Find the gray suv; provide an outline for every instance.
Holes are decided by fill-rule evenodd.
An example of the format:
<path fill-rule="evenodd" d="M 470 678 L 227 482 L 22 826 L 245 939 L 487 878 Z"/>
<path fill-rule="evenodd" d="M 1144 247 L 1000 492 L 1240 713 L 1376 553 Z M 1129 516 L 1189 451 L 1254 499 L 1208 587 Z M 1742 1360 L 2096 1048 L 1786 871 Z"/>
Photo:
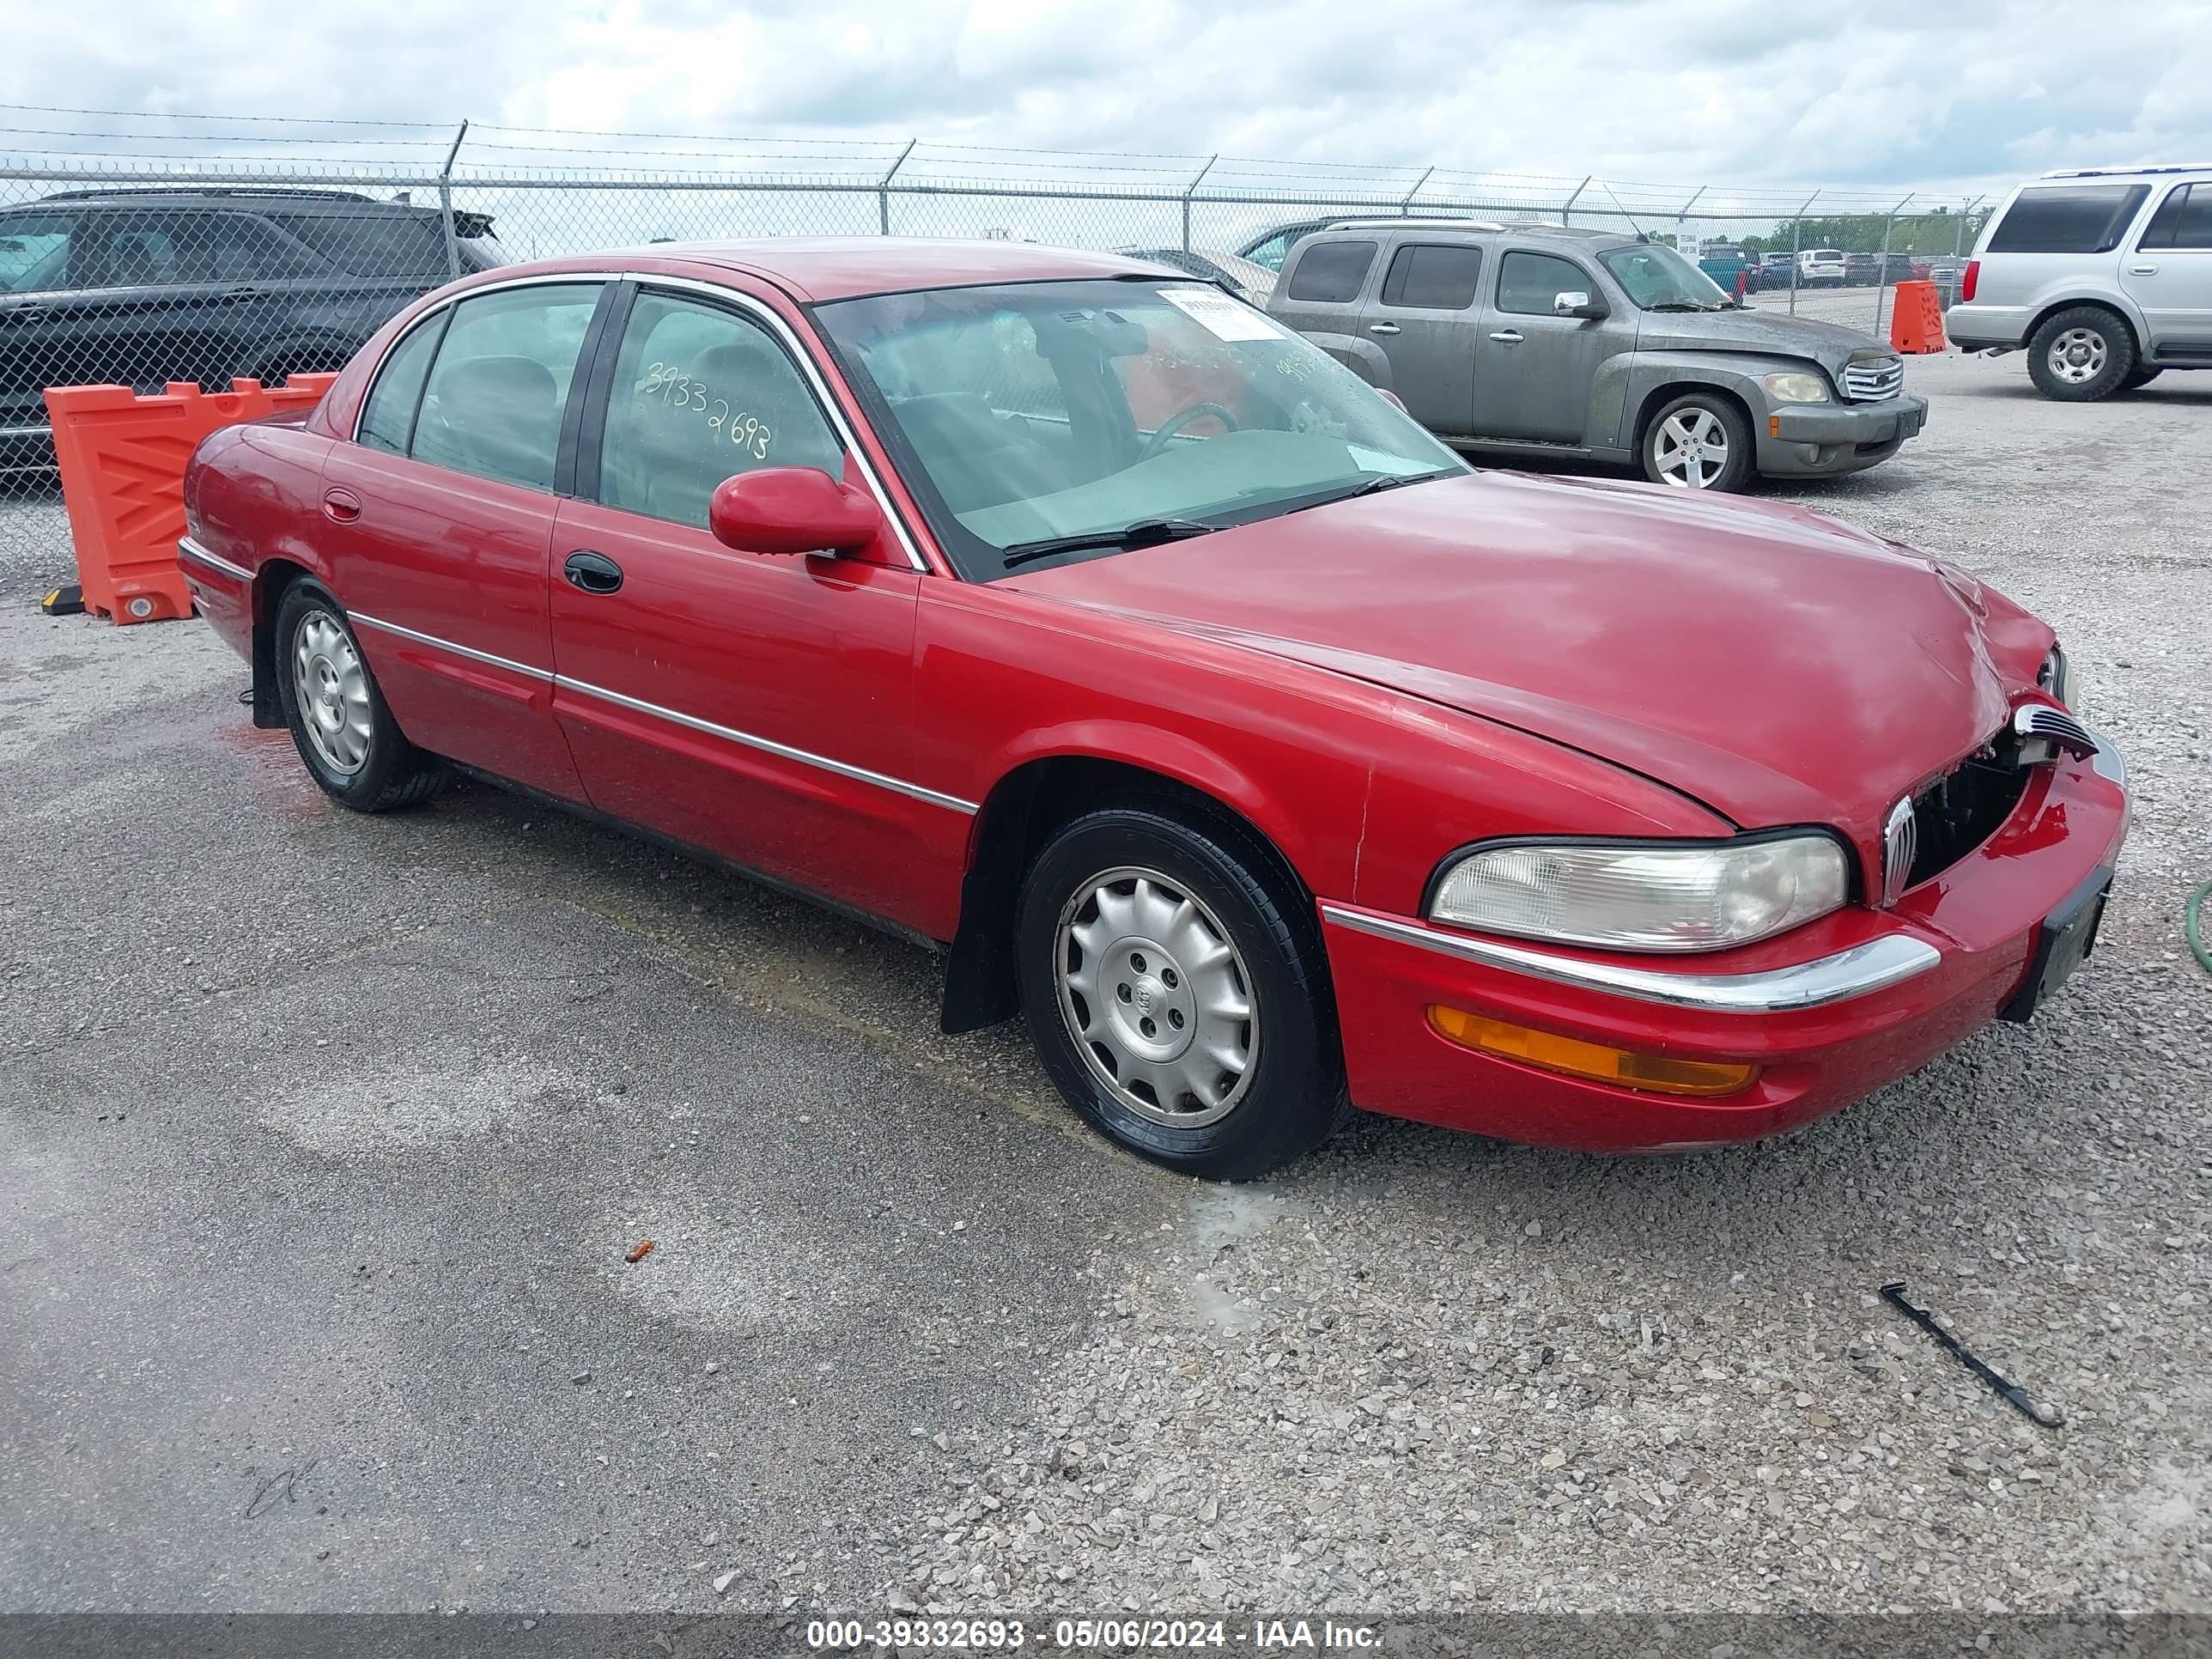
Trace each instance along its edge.
<path fill-rule="evenodd" d="M 1825 476 L 1858 471 L 1886 460 L 1924 425 L 1926 402 L 1904 393 L 1902 361 L 1887 345 L 1855 330 L 1741 307 L 1672 247 L 1619 233 L 1551 225 L 1395 221 L 1342 221 L 1292 246 L 1267 309 L 1399 400 L 1418 419 L 1456 447 L 1635 465 L 1652 481 L 1688 488 L 1740 489 L 1755 475 Z"/>
<path fill-rule="evenodd" d="M 2092 401 L 2145 385 L 2166 368 L 2212 368 L 2212 164 L 2138 168 L 2075 169 L 2053 173 L 2015 189 L 1990 221 L 1961 278 L 1959 300 L 1944 316 L 1948 337 L 1964 349 L 2027 350 L 2029 376 L 2045 395 L 2063 401 Z"/>

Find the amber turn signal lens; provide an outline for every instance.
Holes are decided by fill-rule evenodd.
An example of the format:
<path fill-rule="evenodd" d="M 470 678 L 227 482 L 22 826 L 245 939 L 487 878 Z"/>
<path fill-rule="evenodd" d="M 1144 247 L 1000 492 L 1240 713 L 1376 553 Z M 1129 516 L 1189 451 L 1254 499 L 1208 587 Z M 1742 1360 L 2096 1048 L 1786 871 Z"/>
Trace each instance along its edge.
<path fill-rule="evenodd" d="M 1711 1097 L 1732 1093 L 1748 1086 L 1758 1076 L 1757 1066 L 1675 1059 L 1623 1050 L 1501 1021 L 1442 1005 L 1431 1005 L 1426 1011 L 1430 1024 L 1439 1035 L 1459 1045 L 1553 1071 L 1628 1087 L 1679 1095 Z"/>

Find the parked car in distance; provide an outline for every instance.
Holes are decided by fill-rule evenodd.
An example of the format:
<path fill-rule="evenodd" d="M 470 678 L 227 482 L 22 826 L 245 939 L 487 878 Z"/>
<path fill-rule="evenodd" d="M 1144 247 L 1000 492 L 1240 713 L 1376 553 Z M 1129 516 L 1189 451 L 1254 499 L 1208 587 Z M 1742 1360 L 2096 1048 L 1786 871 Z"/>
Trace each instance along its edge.
<path fill-rule="evenodd" d="M 1877 253 L 1853 252 L 1844 254 L 1844 282 L 1847 286 L 1872 286 L 1886 279 L 1883 257 Z"/>
<path fill-rule="evenodd" d="M 1315 233 L 1296 245 L 1267 308 L 1376 386 L 1390 391 L 1425 425 L 1457 447 L 1636 465 L 1652 481 L 1703 489 L 1740 490 L 1755 476 L 1829 476 L 1879 465 L 1923 428 L 1927 404 L 1904 392 L 1902 361 L 1889 346 L 1851 329 L 1738 305 L 1673 248 L 1609 230 L 1376 222 Z"/>
<path fill-rule="evenodd" d="M 1746 293 L 1756 289 L 1757 258 L 1737 246 L 1723 243 L 1706 243 L 1699 252 L 1696 266 L 1726 293 L 1732 295 L 1736 292 L 1739 276 L 1747 273 L 1744 285 Z"/>
<path fill-rule="evenodd" d="M 458 764 L 653 832 L 949 948 L 942 1021 L 960 1030 L 1024 1012 L 1047 1072 L 1086 1121 L 1139 1155 L 1201 1176 L 1256 1176 L 1318 1144 L 1350 1103 L 1509 1138 L 1594 1149 L 1660 1149 L 1770 1136 L 1921 1065 L 1990 1018 L 2031 1016 L 2087 952 L 2128 817 L 2118 754 L 2067 712 L 2069 672 L 2050 627 L 1962 572 L 1799 507 L 1686 498 L 1638 486 L 1477 472 L 1321 351 L 1234 297 L 1122 258 L 1027 246 L 875 239 L 668 246 L 469 277 L 411 307 L 368 343 L 302 424 L 230 428 L 204 441 L 186 475 L 183 560 L 206 617 L 251 665 L 256 723 L 288 726 L 313 781 L 342 805 L 374 811 L 420 802 Z M 1464 266 L 1462 246 L 1407 279 L 1425 297 Z M 1189 384 L 1200 398 L 1143 426 L 1128 411 Z"/>
<path fill-rule="evenodd" d="M 1788 251 L 1763 252 L 1759 261 L 1762 287 L 1790 287 L 1792 273 L 1796 263 L 1795 255 Z"/>
<path fill-rule="evenodd" d="M 1799 287 L 1834 287 L 1844 285 L 1848 275 L 1848 263 L 1844 252 L 1833 249 L 1802 250 L 1796 256 Z"/>
<path fill-rule="evenodd" d="M 2014 188 L 1987 222 L 1960 279 L 1958 301 L 1945 315 L 1947 333 L 1963 349 L 2000 353 L 2025 348 L 2031 380 L 2045 396 L 2063 401 L 2092 401 L 2144 386 L 2166 369 L 2212 368 L 2212 163 L 2131 168 L 2087 168 L 2057 171 Z"/>
<path fill-rule="evenodd" d="M 1263 306 L 1273 285 L 1275 271 L 1237 254 L 1220 249 L 1133 248 L 1116 250 L 1127 257 L 1161 264 L 1227 289 L 1254 305 Z"/>
<path fill-rule="evenodd" d="M 452 276 L 442 220 L 434 208 L 375 200 L 346 191 L 191 187 L 70 191 L 0 211 L 0 465 L 50 465 L 52 453 L 42 392 L 52 385 L 119 384 L 153 392 L 173 380 L 221 386 L 242 375 L 275 383 L 295 373 L 337 369 L 400 306 Z M 486 215 L 456 212 L 454 258 L 463 272 L 486 270 L 505 263 Z"/>

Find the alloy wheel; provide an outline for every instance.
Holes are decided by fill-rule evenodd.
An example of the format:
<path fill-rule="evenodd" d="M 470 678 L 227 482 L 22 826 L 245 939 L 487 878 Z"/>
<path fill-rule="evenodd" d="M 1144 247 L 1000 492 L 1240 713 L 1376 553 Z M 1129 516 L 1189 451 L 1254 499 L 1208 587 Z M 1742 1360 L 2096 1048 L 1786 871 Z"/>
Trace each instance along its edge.
<path fill-rule="evenodd" d="M 367 760 L 373 733 L 373 712 L 366 673 L 351 637 L 340 623 L 327 611 L 315 608 L 302 617 L 293 639 L 293 680 L 301 724 L 318 755 L 334 773 L 349 775 L 359 771 Z"/>
<path fill-rule="evenodd" d="M 2105 369 L 2108 350 L 2106 340 L 2097 331 L 2084 327 L 2074 327 L 2064 330 L 2051 342 L 2046 356 L 2051 374 L 2069 385 L 2083 385 L 2095 380 Z"/>
<path fill-rule="evenodd" d="M 1252 1078 L 1260 1034 L 1258 1002 L 1243 959 L 1224 926 L 1207 907 L 1158 871 L 1125 866 L 1082 882 L 1060 911 L 1054 955 L 1060 1009 L 1068 1031 L 1094 1075 L 1123 1105 L 1151 1121 L 1193 1130 L 1219 1121 L 1237 1105 Z"/>
<path fill-rule="evenodd" d="M 1678 488 L 1703 489 L 1711 487 L 1723 474 L 1729 461 L 1729 437 L 1723 423 L 1709 410 L 1692 406 L 1671 412 L 1661 422 L 1656 441 L 1656 468 L 1662 482 Z"/>

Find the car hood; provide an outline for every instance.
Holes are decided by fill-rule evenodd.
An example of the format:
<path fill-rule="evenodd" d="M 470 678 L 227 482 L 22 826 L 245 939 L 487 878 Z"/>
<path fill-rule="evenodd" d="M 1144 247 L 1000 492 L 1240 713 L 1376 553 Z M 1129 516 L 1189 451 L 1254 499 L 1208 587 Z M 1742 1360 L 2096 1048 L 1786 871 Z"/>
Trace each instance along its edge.
<path fill-rule="evenodd" d="M 1814 360 L 1836 377 L 1850 362 L 1896 358 L 1897 352 L 1872 335 L 1844 326 L 1761 309 L 1755 302 L 1740 310 L 1693 313 L 1645 312 L 1639 318 L 1638 343 L 1641 350 L 1707 350 L 1748 352 Z"/>
<path fill-rule="evenodd" d="M 2000 659 L 2030 676 L 2051 641 L 2047 628 L 1967 576 L 1801 508 L 1651 487 L 1488 472 L 1403 488 L 1192 539 L 1008 577 L 1022 590 L 1131 616 L 1321 667 L 1530 732 L 1646 775 L 1698 799 L 1742 827 L 1831 823 L 1868 846 L 1898 796 L 1943 771 L 1990 736 L 2006 718 L 2010 696 Z"/>

